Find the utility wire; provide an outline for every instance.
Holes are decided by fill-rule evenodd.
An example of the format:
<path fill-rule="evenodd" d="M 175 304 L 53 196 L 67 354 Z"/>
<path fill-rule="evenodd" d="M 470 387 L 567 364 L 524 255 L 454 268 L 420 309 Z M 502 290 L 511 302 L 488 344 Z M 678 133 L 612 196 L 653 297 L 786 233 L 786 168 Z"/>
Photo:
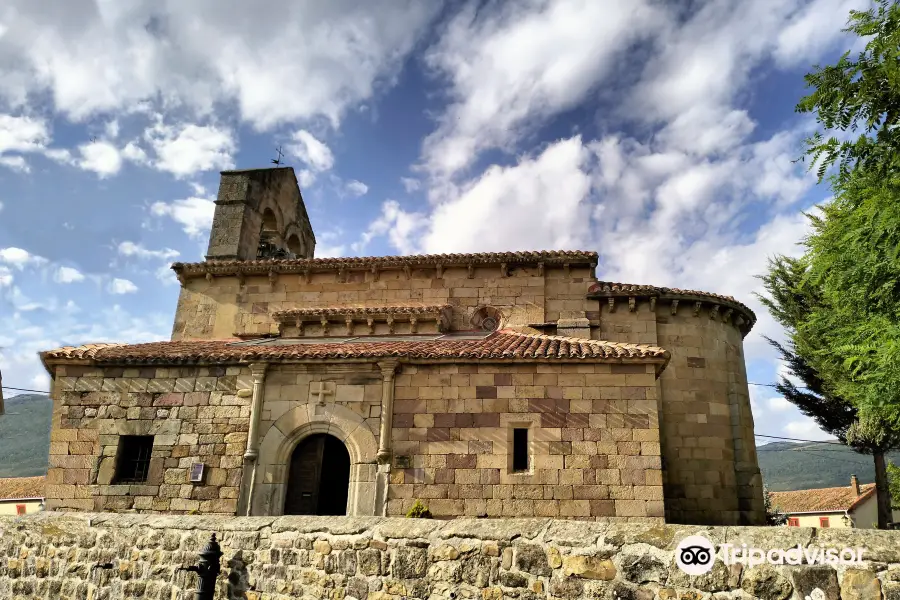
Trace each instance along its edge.
<path fill-rule="evenodd" d="M 47 394 L 49 395 L 50 392 L 46 391 L 26 389 L 7 386 L 2 386 L 2 390 L 3 389 L 18 391 L 30 392 L 34 393 Z"/>

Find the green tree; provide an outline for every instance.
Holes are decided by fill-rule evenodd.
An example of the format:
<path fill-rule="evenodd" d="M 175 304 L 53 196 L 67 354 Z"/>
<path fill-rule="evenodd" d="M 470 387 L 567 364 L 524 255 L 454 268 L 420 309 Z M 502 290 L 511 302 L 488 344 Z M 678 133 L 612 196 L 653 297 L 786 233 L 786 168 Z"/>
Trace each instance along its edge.
<path fill-rule="evenodd" d="M 815 113 L 817 121 L 826 133 L 818 132 L 807 140 L 807 155 L 818 167 L 817 174 L 822 182 L 829 167 L 838 162 L 838 177 L 844 181 L 857 166 L 883 175 L 898 165 L 900 145 L 900 94 L 900 62 L 896 59 L 900 44 L 900 4 L 895 0 L 880 0 L 869 11 L 851 11 L 846 31 L 868 40 L 863 51 L 853 61 L 850 50 L 843 54 L 836 64 L 823 67 L 817 66 L 805 78 L 806 84 L 815 90 L 800 101 L 796 109 L 799 113 Z M 860 133 L 852 140 L 854 132 Z"/>
<path fill-rule="evenodd" d="M 873 410 L 864 416 L 848 398 L 832 392 L 806 356 L 816 356 L 827 341 L 816 331 L 809 332 L 805 325 L 815 313 L 828 308 L 819 287 L 808 276 L 809 268 L 806 260 L 781 256 L 770 260 L 768 273 L 761 278 L 768 295 L 758 297 L 788 334 L 789 342 L 783 345 L 767 337 L 768 342 L 777 350 L 792 375 L 803 383 L 803 387 L 799 387 L 784 376 L 775 386 L 784 398 L 793 404 L 805 415 L 813 419 L 822 428 L 856 451 L 873 457 L 876 479 L 879 528 L 885 528 L 891 520 L 891 503 L 888 490 L 885 453 L 900 446 L 900 433 L 890 420 L 884 418 L 882 411 Z"/>
<path fill-rule="evenodd" d="M 900 510 L 900 466 L 895 465 L 890 461 L 887 466 L 887 470 L 890 494 L 893 508 Z"/>

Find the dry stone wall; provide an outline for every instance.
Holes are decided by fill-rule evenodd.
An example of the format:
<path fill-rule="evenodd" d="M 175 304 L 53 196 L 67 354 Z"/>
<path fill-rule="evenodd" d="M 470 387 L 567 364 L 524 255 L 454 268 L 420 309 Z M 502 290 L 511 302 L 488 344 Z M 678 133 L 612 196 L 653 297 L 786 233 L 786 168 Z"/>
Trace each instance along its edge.
<path fill-rule="evenodd" d="M 117 599 L 141 597 L 150 600 L 192 599 L 197 577 L 183 568 L 197 563 L 197 555 L 214 532 L 219 536 L 224 554 L 215 598 L 249 600 L 328 599 L 339 600 L 537 599 L 670 600 L 896 600 L 900 597 L 900 532 L 817 530 L 805 528 L 713 528 L 522 519 L 437 520 L 333 517 L 220 517 L 42 513 L 20 518 L 0 517 L 0 599 Z M 721 561 L 705 576 L 689 577 L 674 562 L 675 547 L 685 536 L 703 534 L 714 542 L 746 543 L 758 548 L 865 547 L 866 563 L 858 566 L 725 566 Z"/>

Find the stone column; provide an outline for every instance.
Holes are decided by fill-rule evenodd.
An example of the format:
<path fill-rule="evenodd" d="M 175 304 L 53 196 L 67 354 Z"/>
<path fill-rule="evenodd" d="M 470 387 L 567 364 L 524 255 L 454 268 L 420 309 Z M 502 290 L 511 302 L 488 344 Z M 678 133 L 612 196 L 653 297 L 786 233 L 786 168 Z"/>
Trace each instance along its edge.
<path fill-rule="evenodd" d="M 247 443 L 244 458 L 242 477 L 242 487 L 241 502 L 238 513 L 243 515 L 250 516 L 251 512 L 258 460 L 258 441 L 260 416 L 264 399 L 264 387 L 267 363 L 255 363 L 250 365 L 252 380 L 252 392 Z"/>
<path fill-rule="evenodd" d="M 399 365 L 398 361 L 386 361 L 378 363 L 383 377 L 382 400 L 379 442 L 379 447 L 376 457 L 378 464 L 378 471 L 376 481 L 376 515 L 386 516 L 387 504 L 387 495 L 392 458 L 392 446 L 391 441 L 392 433 L 394 386 L 394 375 Z"/>

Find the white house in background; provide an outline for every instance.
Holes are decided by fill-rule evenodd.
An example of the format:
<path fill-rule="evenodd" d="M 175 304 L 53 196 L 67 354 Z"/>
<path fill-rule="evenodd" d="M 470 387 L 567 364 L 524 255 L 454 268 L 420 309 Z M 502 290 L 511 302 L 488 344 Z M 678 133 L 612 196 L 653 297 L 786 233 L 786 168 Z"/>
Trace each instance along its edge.
<path fill-rule="evenodd" d="M 22 515 L 40 511 L 43 507 L 45 479 L 44 475 L 35 477 L 0 478 L 0 516 Z"/>
<path fill-rule="evenodd" d="M 788 516 L 788 526 L 803 527 L 856 528 L 862 529 L 877 528 L 877 504 L 875 484 L 859 484 L 856 475 L 851 475 L 850 487 L 823 488 L 778 492 L 772 492 L 772 505 Z M 893 522 L 900 522 L 900 510 L 894 509 L 893 514 Z"/>

